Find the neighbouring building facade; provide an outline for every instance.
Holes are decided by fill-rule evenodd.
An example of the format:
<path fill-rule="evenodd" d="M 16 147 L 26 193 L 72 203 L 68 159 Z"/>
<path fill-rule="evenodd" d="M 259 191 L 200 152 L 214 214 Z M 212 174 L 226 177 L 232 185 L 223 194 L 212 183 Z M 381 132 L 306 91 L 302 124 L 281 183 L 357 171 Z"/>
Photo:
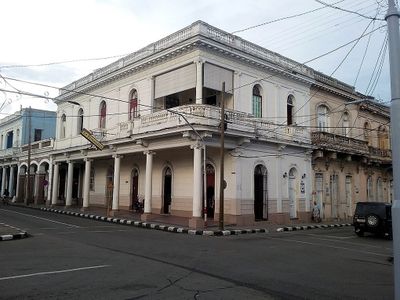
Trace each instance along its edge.
<path fill-rule="evenodd" d="M 45 189 L 42 183 L 45 179 L 49 182 L 49 176 L 48 172 L 49 168 L 49 157 L 55 135 L 56 117 L 56 112 L 29 108 L 24 108 L 17 112 L 0 120 L 0 138 L 1 142 L 0 157 L 0 194 L 4 195 L 6 191 L 10 197 L 12 197 L 26 194 L 25 187 L 27 172 L 27 155 L 30 137 L 32 154 L 30 178 L 31 184 L 31 189 L 30 193 L 37 203 L 44 202 L 45 194 L 44 196 Z M 37 155 L 42 152 L 44 155 Z"/>
<path fill-rule="evenodd" d="M 377 124 L 388 120 L 387 108 L 370 101 L 364 104 L 348 106 L 348 128 L 356 127 L 361 131 L 346 133 L 344 141 L 349 141 L 349 137 L 365 144 L 362 153 L 345 152 L 351 150 L 332 148 L 322 141 L 341 134 L 330 130 L 325 131 L 318 127 L 317 115 L 323 105 L 328 109 L 364 97 L 347 86 L 308 67 L 197 20 L 189 26 L 80 79 L 63 88 L 56 99 L 57 107 L 56 139 L 33 154 L 34 172 L 47 175 L 35 178 L 34 197 L 46 200 L 48 205 L 75 206 L 88 210 L 92 207 L 108 207 L 112 210 L 133 210 L 136 201 L 144 201 L 143 220 L 150 220 L 159 214 L 187 217 L 189 226 L 195 228 L 203 226 L 202 215 L 206 211 L 209 218 L 217 220 L 219 216 L 220 188 L 224 185 L 224 218 L 227 223 L 250 224 L 261 219 L 284 224 L 292 220 L 309 220 L 313 200 L 319 200 L 326 218 L 343 218 L 351 215 L 351 207 L 337 206 L 325 189 L 327 182 L 342 174 L 371 173 L 371 180 L 382 179 L 382 192 L 390 180 L 390 157 L 383 157 L 373 142 L 366 144 L 359 125 L 369 119 L 371 137 Z M 89 130 L 105 147 L 99 151 L 80 134 L 83 128 Z M 19 161 L 20 185 L 27 168 L 26 152 L 22 152 Z M 352 182 L 352 193 L 356 193 L 353 183 L 358 185 L 359 198 L 351 198 L 351 205 L 362 198 L 364 179 L 360 183 Z M 225 128 L 223 157 L 220 153 L 221 126 Z M 224 161 L 224 184 L 220 180 L 222 156 Z M 336 114 L 326 113 L 332 123 L 336 122 Z M 221 104 L 224 100 L 225 112 L 221 123 Z M 385 133 L 389 137 L 389 124 L 385 124 Z M 316 183 L 322 175 L 322 187 Z M 48 182 L 46 189 L 42 188 L 43 181 Z"/>

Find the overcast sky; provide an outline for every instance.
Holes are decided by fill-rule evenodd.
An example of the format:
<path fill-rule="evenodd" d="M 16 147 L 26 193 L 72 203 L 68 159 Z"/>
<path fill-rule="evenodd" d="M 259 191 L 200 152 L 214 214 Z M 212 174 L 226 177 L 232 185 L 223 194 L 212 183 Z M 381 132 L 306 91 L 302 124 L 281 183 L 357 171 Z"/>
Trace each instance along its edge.
<path fill-rule="evenodd" d="M 148 0 L 144 1 L 104 0 L 0 0 L 0 8 L 2 25 L 0 55 L 0 74 L 7 77 L 60 87 L 64 86 L 117 59 L 102 60 L 57 64 L 47 66 L 25 67 L 18 67 L 14 65 L 27 65 L 105 57 L 128 54 L 162 38 L 198 20 L 202 20 L 230 33 L 255 25 L 321 8 L 315 12 L 269 24 L 235 34 L 236 35 L 302 63 L 308 61 L 359 37 L 364 31 L 368 32 L 387 23 L 381 20 L 373 21 L 369 18 L 325 6 L 314 0 L 201 0 L 197 1 L 179 0 Z M 386 26 L 361 40 L 350 53 L 353 44 L 322 58 L 307 64 L 313 68 L 356 87 L 359 92 L 370 94 L 383 101 L 390 101 L 390 88 L 388 58 L 388 52 L 381 68 L 376 65 L 385 40 Z M 346 10 L 354 11 L 365 16 L 384 18 L 387 8 L 387 0 L 323 0 Z M 56 105 L 50 100 L 19 96 L 15 94 L 0 92 L 0 105 L 6 102 L 0 113 L 0 118 L 19 109 L 21 105 L 56 110 Z M 16 81 L 0 79 L 0 89 L 17 89 L 42 95 L 58 96 L 58 91 L 54 89 L 24 84 Z"/>

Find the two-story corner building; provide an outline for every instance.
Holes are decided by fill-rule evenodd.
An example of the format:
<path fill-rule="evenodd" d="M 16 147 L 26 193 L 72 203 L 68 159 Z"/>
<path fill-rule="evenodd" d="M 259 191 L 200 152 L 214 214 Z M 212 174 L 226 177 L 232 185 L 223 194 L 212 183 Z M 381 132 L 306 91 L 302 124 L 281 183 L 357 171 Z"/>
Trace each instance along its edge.
<path fill-rule="evenodd" d="M 47 148 L 52 145 L 55 134 L 56 112 L 29 108 L 24 108 L 17 112 L 0 120 L 0 137 L 1 141 L 0 158 L 0 178 L 1 196 L 6 192 L 11 197 L 27 194 L 24 192 L 27 170 L 27 152 L 30 138 L 33 157 L 31 164 L 31 195 L 35 195 L 35 200 L 43 200 L 44 194 L 40 192 L 39 185 L 45 179 L 39 180 L 39 178 L 48 178 L 49 160 L 48 161 L 49 154 L 35 157 L 36 152 L 43 152 L 42 148 Z"/>
<path fill-rule="evenodd" d="M 373 201 L 392 202 L 392 175 L 390 141 L 390 114 L 389 107 L 378 103 L 372 98 L 356 92 L 353 87 L 334 79 L 315 72 L 316 81 L 311 90 L 311 113 L 312 141 L 316 148 L 313 153 L 313 168 L 314 174 L 313 193 L 314 199 L 321 208 L 322 216 L 327 219 L 334 218 L 346 219 L 353 215 L 356 203 L 360 201 Z"/>
<path fill-rule="evenodd" d="M 51 185 L 53 205 L 76 205 L 85 209 L 95 206 L 109 206 L 114 210 L 131 210 L 136 201 L 144 199 L 144 220 L 160 214 L 188 217 L 191 227 L 200 227 L 202 214 L 205 209 L 209 218 L 218 219 L 220 186 L 220 132 L 221 102 L 224 98 L 226 125 L 224 155 L 226 188 L 224 192 L 224 215 L 227 223 L 249 224 L 257 220 L 287 221 L 291 218 L 308 219 L 312 195 L 311 152 L 309 125 L 309 104 L 310 88 L 314 81 L 312 69 L 199 21 L 171 35 L 86 76 L 65 87 L 57 98 L 57 135 L 51 160 L 54 167 Z M 79 134 L 84 127 L 106 146 L 102 150 L 97 150 Z M 304 127 L 295 125 L 300 122 Z"/>

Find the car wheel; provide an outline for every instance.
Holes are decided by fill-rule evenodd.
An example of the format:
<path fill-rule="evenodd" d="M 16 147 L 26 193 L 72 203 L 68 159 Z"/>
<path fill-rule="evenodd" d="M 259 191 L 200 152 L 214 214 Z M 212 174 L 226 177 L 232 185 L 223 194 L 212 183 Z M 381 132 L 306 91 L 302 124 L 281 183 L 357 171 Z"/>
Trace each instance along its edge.
<path fill-rule="evenodd" d="M 371 214 L 367 216 L 366 221 L 367 225 L 370 227 L 377 227 L 379 224 L 379 217 L 374 214 Z"/>

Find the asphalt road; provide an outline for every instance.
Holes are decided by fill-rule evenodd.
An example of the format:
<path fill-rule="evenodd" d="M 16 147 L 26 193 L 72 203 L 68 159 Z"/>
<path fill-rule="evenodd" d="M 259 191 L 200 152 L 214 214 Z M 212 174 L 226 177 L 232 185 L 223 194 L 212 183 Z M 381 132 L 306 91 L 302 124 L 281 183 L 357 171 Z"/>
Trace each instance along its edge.
<path fill-rule="evenodd" d="M 392 242 L 371 236 L 360 238 L 354 235 L 351 227 L 289 232 L 218 237 L 196 236 L 164 232 L 108 223 L 17 207 L 1 207 L 0 212 L 0 221 L 28 231 L 32 236 L 26 239 L 4 242 L 0 243 L 0 299 L 228 299 L 393 299 L 393 265 L 386 260 L 392 254 Z"/>

